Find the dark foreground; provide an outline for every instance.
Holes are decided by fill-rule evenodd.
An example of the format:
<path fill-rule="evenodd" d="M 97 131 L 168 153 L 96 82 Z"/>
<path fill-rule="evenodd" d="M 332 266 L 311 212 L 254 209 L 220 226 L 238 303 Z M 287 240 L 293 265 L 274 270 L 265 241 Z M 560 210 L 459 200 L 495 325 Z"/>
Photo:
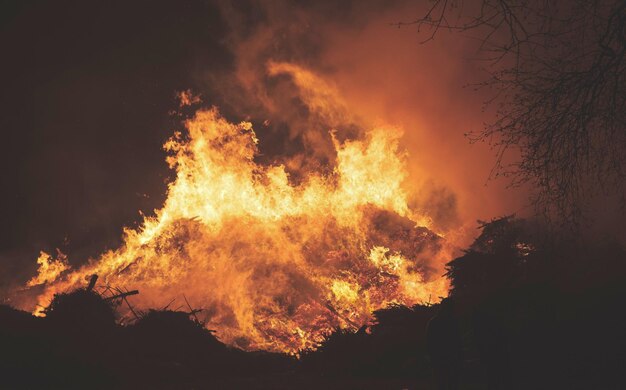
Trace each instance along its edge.
<path fill-rule="evenodd" d="M 124 388 L 219 389 L 430 389 L 441 388 L 484 389 L 626 389 L 626 257 L 623 247 L 607 242 L 586 249 L 572 242 L 547 243 L 543 234 L 526 222 L 506 218 L 484 225 L 482 234 L 463 256 L 448 264 L 452 287 L 451 297 L 434 306 L 394 307 L 376 312 L 377 324 L 356 333 L 337 331 L 316 351 L 305 353 L 299 359 L 278 354 L 242 351 L 226 347 L 186 312 L 150 311 L 134 324 L 126 326 L 117 324 L 113 307 L 95 292 L 84 290 L 57 296 L 49 308 L 47 318 L 37 318 L 7 306 L 0 306 L 0 388 L 118 389 Z"/>

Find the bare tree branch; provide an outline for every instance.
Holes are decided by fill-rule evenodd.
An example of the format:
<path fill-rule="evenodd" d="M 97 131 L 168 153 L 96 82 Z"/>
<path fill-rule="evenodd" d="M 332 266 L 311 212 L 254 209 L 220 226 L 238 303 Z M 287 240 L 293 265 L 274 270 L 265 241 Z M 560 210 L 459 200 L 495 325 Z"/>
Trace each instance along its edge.
<path fill-rule="evenodd" d="M 585 203 L 590 197 L 599 193 L 617 194 L 623 202 L 626 173 L 626 81 L 624 55 L 626 44 L 626 0 L 555 0 L 478 0 L 474 2 L 434 0 L 424 17 L 408 22 L 399 22 L 396 26 L 417 25 L 419 30 L 428 30 L 427 41 L 432 40 L 440 29 L 463 32 L 476 31 L 480 38 L 479 50 L 488 65 L 491 78 L 477 85 L 492 88 L 496 93 L 486 104 L 497 104 L 497 117 L 480 132 L 469 134 L 470 141 L 489 141 L 496 151 L 497 162 L 490 176 L 509 176 L 512 185 L 530 182 L 537 188 L 534 203 L 538 210 L 549 216 L 558 216 L 562 222 L 575 226 L 580 222 Z M 513 163 L 504 163 L 514 148 L 521 152 L 521 158 Z"/>

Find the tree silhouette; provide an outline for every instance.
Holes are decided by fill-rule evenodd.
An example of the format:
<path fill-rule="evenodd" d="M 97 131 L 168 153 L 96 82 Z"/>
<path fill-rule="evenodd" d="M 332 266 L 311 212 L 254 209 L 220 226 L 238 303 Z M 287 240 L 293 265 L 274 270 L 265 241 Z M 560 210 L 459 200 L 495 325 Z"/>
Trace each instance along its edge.
<path fill-rule="evenodd" d="M 512 186 L 530 181 L 537 189 L 533 201 L 538 210 L 548 216 L 555 216 L 571 226 L 579 225 L 586 201 L 600 193 L 618 196 L 623 207 L 625 198 L 624 183 L 626 172 L 626 82 L 624 56 L 626 44 L 626 0 L 482 0 L 471 2 L 460 0 L 435 0 L 423 16 L 414 21 L 397 23 L 398 27 L 405 25 L 416 25 L 426 36 L 424 42 L 434 39 L 439 30 L 470 32 L 480 40 L 479 58 L 485 61 L 491 77 L 478 84 L 495 92 L 487 103 L 497 105 L 497 115 L 481 132 L 468 134 L 471 141 L 489 141 L 496 150 L 497 161 L 490 176 L 509 176 Z M 521 156 L 513 163 L 506 163 L 505 155 L 517 148 Z"/>

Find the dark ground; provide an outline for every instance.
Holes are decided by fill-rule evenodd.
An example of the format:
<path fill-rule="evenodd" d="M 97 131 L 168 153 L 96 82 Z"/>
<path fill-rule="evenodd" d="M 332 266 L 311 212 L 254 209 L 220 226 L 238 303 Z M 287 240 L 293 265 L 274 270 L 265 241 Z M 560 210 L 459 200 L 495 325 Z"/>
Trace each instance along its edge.
<path fill-rule="evenodd" d="M 259 352 L 246 352 L 226 347 L 186 312 L 150 311 L 134 324 L 124 326 L 117 324 L 113 305 L 94 292 L 85 289 L 57 296 L 43 319 L 0 305 L 0 388 L 54 388 L 289 389 L 299 388 L 366 389 L 437 389 L 437 373 L 447 381 L 458 377 L 461 389 L 625 389 L 626 343 L 624 249 L 609 243 L 603 243 L 592 249 L 565 242 L 548 245 L 544 236 L 527 222 L 506 218 L 484 225 L 482 234 L 464 255 L 448 264 L 453 289 L 449 298 L 435 306 L 393 307 L 376 312 L 377 324 L 356 333 L 337 331 L 316 351 L 305 353 L 298 359 L 283 355 Z"/>

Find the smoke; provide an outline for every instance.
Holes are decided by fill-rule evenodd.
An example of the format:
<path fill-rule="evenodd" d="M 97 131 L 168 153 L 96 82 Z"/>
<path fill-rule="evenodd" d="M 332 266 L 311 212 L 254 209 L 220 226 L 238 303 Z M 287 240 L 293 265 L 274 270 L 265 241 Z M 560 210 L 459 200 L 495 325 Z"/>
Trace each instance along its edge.
<path fill-rule="evenodd" d="M 340 139 L 359 137 L 363 129 L 379 125 L 396 126 L 404 133 L 402 144 L 408 152 L 409 175 L 407 186 L 412 188 L 412 206 L 432 217 L 434 226 L 440 231 L 465 230 L 474 226 L 476 220 L 510 213 L 525 214 L 526 189 L 508 189 L 505 180 L 489 180 L 489 174 L 495 162 L 495 153 L 485 144 L 470 144 L 464 133 L 479 130 L 492 113 L 483 111 L 484 92 L 465 87 L 470 83 L 480 81 L 485 75 L 473 59 L 477 49 L 475 41 L 442 31 L 428 44 L 419 44 L 425 38 L 413 27 L 396 28 L 392 23 L 416 18 L 424 12 L 425 5 L 407 1 L 369 3 L 351 2 L 336 5 L 331 2 L 311 4 L 280 1 L 262 1 L 235 4 L 220 3 L 220 9 L 229 29 L 227 41 L 234 55 L 234 72 L 218 80 L 209 74 L 200 75 L 199 82 L 217 93 L 224 113 L 264 124 L 256 127 L 261 139 L 260 148 L 266 160 L 285 164 L 294 181 L 310 170 L 320 171 L 333 166 L 334 160 L 330 130 L 334 130 Z M 319 77 L 327 86 L 324 91 L 314 91 L 312 95 L 301 95 L 301 89 L 306 77 Z M 332 107 L 316 105 L 316 101 L 333 101 Z M 468 242 L 474 233 L 473 228 L 465 237 L 460 244 Z M 280 62 L 295 64 L 290 66 L 276 66 Z"/>

